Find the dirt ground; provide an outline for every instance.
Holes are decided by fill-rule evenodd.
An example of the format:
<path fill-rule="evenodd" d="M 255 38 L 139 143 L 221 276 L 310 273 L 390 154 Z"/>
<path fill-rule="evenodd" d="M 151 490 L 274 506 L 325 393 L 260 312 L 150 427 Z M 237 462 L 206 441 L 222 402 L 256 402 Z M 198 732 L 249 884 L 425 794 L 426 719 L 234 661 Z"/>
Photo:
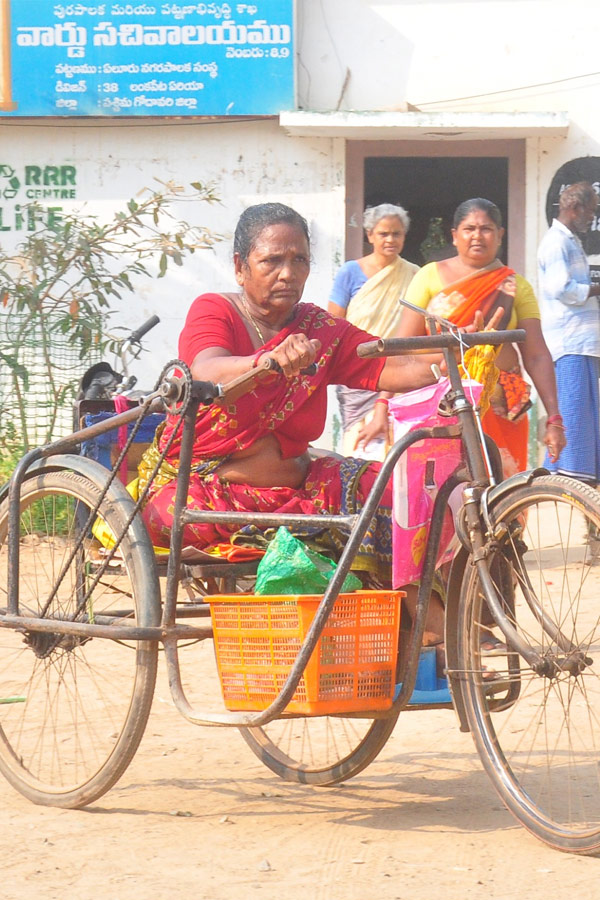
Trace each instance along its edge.
<path fill-rule="evenodd" d="M 545 900 L 550 895 L 600 897 L 600 860 L 552 851 L 524 830 L 504 808 L 483 771 L 470 735 L 460 732 L 452 709 L 402 712 L 392 736 L 378 758 L 361 774 L 338 787 L 316 788 L 283 782 L 261 764 L 235 729 L 199 727 L 189 723 L 173 708 L 163 655 L 150 720 L 136 757 L 115 788 L 80 812 L 33 806 L 0 777 L 0 830 L 4 847 L 0 884 L 0 900 L 151 900 L 189 896 L 197 900 L 412 900 L 522 900 Z M 219 691 L 212 646 L 208 642 L 187 648 L 183 679 L 191 703 L 215 709 Z M 589 571 L 600 592 L 600 564 Z"/>
<path fill-rule="evenodd" d="M 442 895 L 443 900 L 545 898 L 558 888 L 564 897 L 583 891 L 587 897 L 599 896 L 600 861 L 554 852 L 523 830 L 502 806 L 483 773 L 469 735 L 459 733 L 454 713 L 448 710 L 403 712 L 392 737 L 376 762 L 352 780 L 335 788 L 314 788 L 285 783 L 263 767 L 235 730 L 200 727 L 189 724 L 173 708 L 162 662 L 150 723 L 136 757 L 119 783 L 96 803 L 81 812 L 33 806 L 0 780 L 0 827 L 4 848 L 0 894 L 3 900 L 62 900 L 65 896 L 95 900 L 139 900 L 194 896 L 198 900 L 285 900 L 302 896 L 317 900 L 425 900 Z M 214 663 L 210 652 L 203 654 L 197 667 L 199 685 L 214 689 Z"/>

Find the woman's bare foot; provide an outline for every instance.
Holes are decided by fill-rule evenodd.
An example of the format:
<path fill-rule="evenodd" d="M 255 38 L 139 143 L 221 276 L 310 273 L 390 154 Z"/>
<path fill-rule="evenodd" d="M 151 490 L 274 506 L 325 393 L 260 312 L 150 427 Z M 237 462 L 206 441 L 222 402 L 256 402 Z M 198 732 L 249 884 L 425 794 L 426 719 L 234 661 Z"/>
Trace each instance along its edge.
<path fill-rule="evenodd" d="M 443 604 L 439 596 L 436 592 L 432 592 L 429 605 L 422 642 L 424 646 L 434 646 L 443 643 L 444 639 L 445 611 Z M 418 585 L 408 585 L 403 588 L 406 592 L 406 596 L 404 602 L 406 609 L 413 621 L 415 616 L 418 590 Z"/>

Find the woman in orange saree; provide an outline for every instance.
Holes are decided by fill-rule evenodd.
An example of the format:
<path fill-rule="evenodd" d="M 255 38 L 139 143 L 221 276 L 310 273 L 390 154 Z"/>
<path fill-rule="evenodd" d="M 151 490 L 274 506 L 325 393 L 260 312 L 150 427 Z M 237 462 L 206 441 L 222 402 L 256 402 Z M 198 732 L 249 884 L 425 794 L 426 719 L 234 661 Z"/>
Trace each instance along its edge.
<path fill-rule="evenodd" d="M 414 305 L 451 321 L 460 327 L 471 324 L 476 311 L 480 309 L 487 323 L 499 307 L 504 310 L 497 328 L 523 328 L 527 339 L 519 346 L 524 367 L 535 387 L 547 413 L 547 422 L 544 441 L 552 458 L 556 458 L 565 444 L 564 430 L 558 407 L 554 370 L 551 357 L 542 335 L 539 309 L 531 284 L 497 259 L 504 232 L 499 209 L 489 200 L 478 198 L 463 202 L 456 210 L 452 234 L 457 253 L 456 257 L 426 264 L 416 275 L 408 288 L 406 299 Z M 515 346 L 506 343 L 495 360 L 501 375 L 492 396 L 490 408 L 483 418 L 483 428 L 499 447 L 505 477 L 527 469 L 529 386 L 521 374 L 521 363 Z M 404 309 L 396 336 L 403 337 L 425 334 L 425 318 L 415 311 Z M 371 424 L 372 431 L 387 429 L 385 404 L 378 404 L 377 417 Z"/>

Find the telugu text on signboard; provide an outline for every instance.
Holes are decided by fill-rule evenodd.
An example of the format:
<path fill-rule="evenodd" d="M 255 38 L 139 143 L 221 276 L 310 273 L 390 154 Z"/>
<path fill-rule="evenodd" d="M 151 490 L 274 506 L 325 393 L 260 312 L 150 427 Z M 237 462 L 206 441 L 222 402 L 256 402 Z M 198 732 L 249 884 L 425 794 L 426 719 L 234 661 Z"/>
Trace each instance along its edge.
<path fill-rule="evenodd" d="M 106 2 L 52 3 L 47 0 L 0 0 L 0 26 L 2 37 L 0 116 L 127 116 L 272 115 L 294 106 L 294 0 L 259 0 L 255 3 L 120 3 Z"/>

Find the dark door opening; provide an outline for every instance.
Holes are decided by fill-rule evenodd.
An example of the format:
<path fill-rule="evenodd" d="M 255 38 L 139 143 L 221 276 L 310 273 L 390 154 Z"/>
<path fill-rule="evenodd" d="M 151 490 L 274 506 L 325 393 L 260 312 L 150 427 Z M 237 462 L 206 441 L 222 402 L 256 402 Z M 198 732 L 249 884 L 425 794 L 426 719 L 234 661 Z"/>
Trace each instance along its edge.
<path fill-rule="evenodd" d="M 453 253 L 450 230 L 455 209 L 462 201 L 476 197 L 484 197 L 499 206 L 505 226 L 508 218 L 508 159 L 504 157 L 380 157 L 372 156 L 364 159 L 364 207 L 390 203 L 404 207 L 410 215 L 411 223 L 402 256 L 418 265 Z M 505 236 L 501 256 L 505 262 L 507 254 L 507 237 Z M 364 253 L 370 252 L 370 246 L 366 244 Z"/>

